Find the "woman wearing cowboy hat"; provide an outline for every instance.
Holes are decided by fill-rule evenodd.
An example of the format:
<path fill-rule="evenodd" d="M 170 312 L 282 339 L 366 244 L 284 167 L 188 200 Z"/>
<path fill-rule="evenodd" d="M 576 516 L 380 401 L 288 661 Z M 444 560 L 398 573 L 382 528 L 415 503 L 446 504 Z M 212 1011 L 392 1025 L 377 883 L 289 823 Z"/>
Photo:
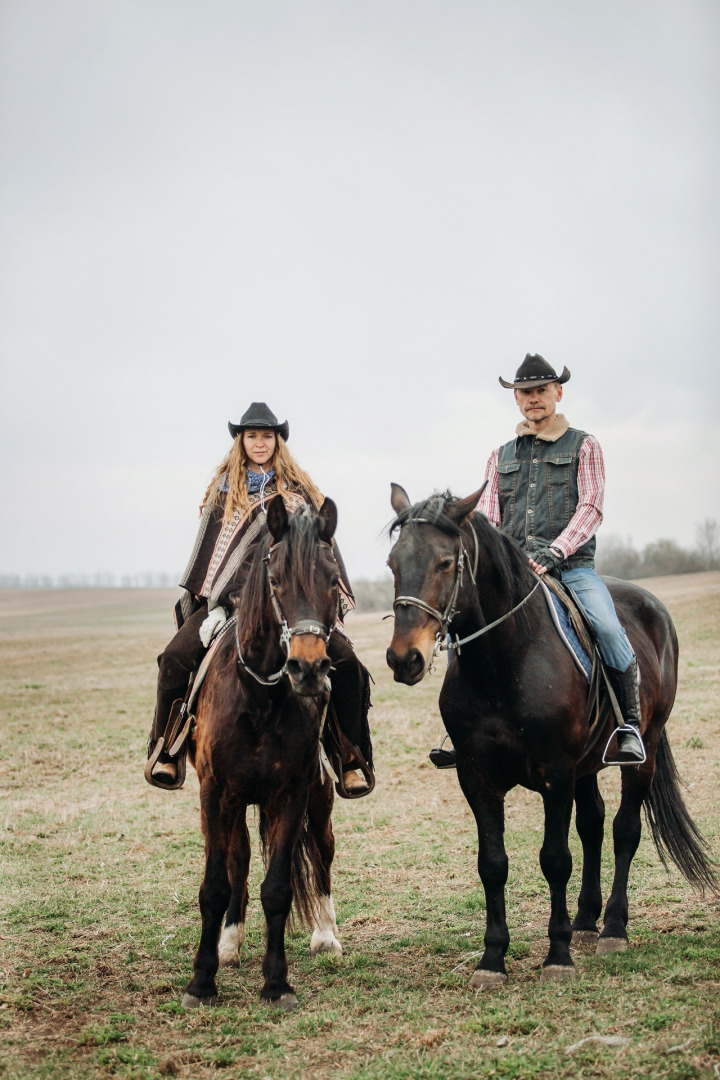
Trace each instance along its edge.
<path fill-rule="evenodd" d="M 177 632 L 158 660 L 159 669 L 156 709 L 148 745 L 148 763 L 144 774 L 152 785 L 169 788 L 182 786 L 185 768 L 178 770 L 177 760 L 155 746 L 168 728 L 173 703 L 186 695 L 190 676 L 198 666 L 238 597 L 258 539 L 266 533 L 266 507 L 271 498 L 282 497 L 290 511 L 309 502 L 319 508 L 324 498 L 314 483 L 293 459 L 286 446 L 290 428 L 286 420 L 282 425 L 264 402 L 252 402 L 238 424 L 227 424 L 234 444 L 216 470 L 203 499 L 199 529 L 191 557 L 180 584 L 185 591 L 175 610 Z M 358 747 L 369 766 L 373 763 L 367 714 L 370 706 L 369 675 L 356 656 L 341 628 L 333 631 L 327 650 L 333 662 L 331 701 L 341 730 L 352 746 Z M 344 788 L 354 798 L 371 790 L 351 758 L 344 763 Z M 340 569 L 342 601 L 346 610 L 355 606 L 342 559 L 335 545 L 335 556 Z"/>

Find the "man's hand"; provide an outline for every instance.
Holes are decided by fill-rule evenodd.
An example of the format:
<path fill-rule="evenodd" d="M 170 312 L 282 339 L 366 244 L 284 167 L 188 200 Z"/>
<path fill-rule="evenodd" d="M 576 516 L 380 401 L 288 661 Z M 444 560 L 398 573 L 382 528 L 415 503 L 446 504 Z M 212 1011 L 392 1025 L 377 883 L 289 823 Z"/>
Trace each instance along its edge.
<path fill-rule="evenodd" d="M 226 612 L 222 606 L 217 606 L 210 611 L 208 615 L 199 628 L 199 635 L 203 645 L 207 648 L 221 627 L 227 620 Z"/>
<path fill-rule="evenodd" d="M 550 547 L 540 549 L 533 556 L 529 558 L 530 566 L 539 576 L 557 568 L 565 561 L 565 556 L 554 548 Z"/>

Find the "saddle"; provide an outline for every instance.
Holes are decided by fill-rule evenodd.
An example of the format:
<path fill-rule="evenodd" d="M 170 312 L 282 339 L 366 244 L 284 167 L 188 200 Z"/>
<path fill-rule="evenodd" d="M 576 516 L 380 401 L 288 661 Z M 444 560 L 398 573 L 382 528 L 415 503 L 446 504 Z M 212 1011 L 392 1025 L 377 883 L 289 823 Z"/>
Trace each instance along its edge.
<path fill-rule="evenodd" d="M 220 642 L 236 622 L 238 616 L 233 616 L 221 627 L 196 671 L 192 673 L 185 697 L 173 702 L 164 734 L 158 740 L 151 756 L 145 765 L 145 776 L 149 783 L 167 790 L 183 787 L 186 776 L 187 743 L 195 734 L 196 720 L 193 710 L 201 687 L 217 652 Z M 350 799 L 361 798 L 371 793 L 375 786 L 375 776 L 359 748 L 352 745 L 340 728 L 334 706 L 330 697 L 324 713 L 319 754 L 321 777 L 328 775 L 333 779 L 336 792 L 341 798 Z M 163 750 L 177 765 L 177 776 L 173 785 L 157 783 L 152 776 L 152 769 Z M 346 788 L 343 773 L 343 763 L 354 759 L 353 766 L 361 771 L 368 787 L 352 792 Z"/>
<path fill-rule="evenodd" d="M 589 729 L 587 743 L 577 765 L 582 763 L 594 749 L 604 731 L 611 713 L 617 728 L 623 728 L 625 724 L 616 695 L 611 683 L 598 647 L 596 636 L 582 605 L 574 591 L 549 573 L 541 577 L 541 584 L 558 634 L 589 683 L 587 720 Z"/>

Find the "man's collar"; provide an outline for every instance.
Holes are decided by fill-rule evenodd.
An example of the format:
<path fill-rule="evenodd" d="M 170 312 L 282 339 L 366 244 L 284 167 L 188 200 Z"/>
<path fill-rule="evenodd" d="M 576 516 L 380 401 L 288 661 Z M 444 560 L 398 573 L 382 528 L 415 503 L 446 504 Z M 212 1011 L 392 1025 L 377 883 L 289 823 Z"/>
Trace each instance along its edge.
<path fill-rule="evenodd" d="M 524 436 L 533 436 L 543 441 L 554 442 L 558 440 L 569 428 L 569 424 L 566 418 L 563 414 L 556 414 L 553 420 L 545 429 L 538 433 L 533 431 L 528 421 L 524 419 L 519 423 L 516 429 L 516 434 L 521 437 Z"/>

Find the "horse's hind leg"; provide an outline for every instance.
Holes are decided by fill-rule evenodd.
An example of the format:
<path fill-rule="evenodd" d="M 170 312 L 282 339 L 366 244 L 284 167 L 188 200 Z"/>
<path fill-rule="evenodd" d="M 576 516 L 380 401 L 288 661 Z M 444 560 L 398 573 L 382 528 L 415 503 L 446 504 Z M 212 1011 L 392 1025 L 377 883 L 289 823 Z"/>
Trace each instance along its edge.
<path fill-rule="evenodd" d="M 316 782 L 311 786 L 308 804 L 308 849 L 312 865 L 312 874 L 315 894 L 313 900 L 313 930 L 310 945 L 310 952 L 312 956 L 322 953 L 342 954 L 342 948 L 339 938 L 331 887 L 331 868 L 335 851 L 335 844 L 331 819 L 333 800 L 333 785 L 328 778 L 325 783 Z"/>
<path fill-rule="evenodd" d="M 572 927 L 574 944 L 596 943 L 598 937 L 597 921 L 602 911 L 602 898 L 600 874 L 605 812 L 604 803 L 598 787 L 597 776 L 593 774 L 577 779 L 575 787 L 576 813 L 576 825 L 583 849 L 582 881 L 577 911 Z"/>
<path fill-rule="evenodd" d="M 628 943 L 627 934 L 628 908 L 627 887 L 630 867 L 641 837 L 641 808 L 652 779 L 651 771 L 654 767 L 649 758 L 642 767 L 627 766 L 622 768 L 622 793 L 620 806 L 613 822 L 615 871 L 612 889 L 605 909 L 603 929 L 598 940 L 597 955 L 626 951 Z"/>
<path fill-rule="evenodd" d="M 245 939 L 245 925 L 248 900 L 248 878 L 250 859 L 250 841 L 245 816 L 247 808 L 243 807 L 234 824 L 228 852 L 228 873 L 232 891 L 228 908 L 218 946 L 219 965 L 235 967 L 239 966 L 239 949 Z"/>
<path fill-rule="evenodd" d="M 574 978 L 574 966 L 569 949 L 572 933 L 567 905 L 567 886 L 572 870 L 572 859 L 568 844 L 569 827 L 572 811 L 573 788 L 572 781 L 557 777 L 549 781 L 543 793 L 545 816 L 544 840 L 540 853 L 540 866 L 550 889 L 551 913 L 548 928 L 550 947 L 546 958 L 543 963 L 543 978 Z"/>
<path fill-rule="evenodd" d="M 205 1004 L 214 1004 L 217 997 L 215 978 L 218 966 L 218 940 L 222 919 L 228 905 L 231 890 L 227 872 L 227 860 L 226 839 L 222 827 L 218 793 L 214 783 L 203 783 L 201 790 L 201 817 L 206 849 L 206 862 L 205 873 L 199 895 L 199 902 L 202 919 L 202 928 L 200 942 L 194 961 L 194 973 L 182 999 L 182 1006 L 190 1008 Z"/>

